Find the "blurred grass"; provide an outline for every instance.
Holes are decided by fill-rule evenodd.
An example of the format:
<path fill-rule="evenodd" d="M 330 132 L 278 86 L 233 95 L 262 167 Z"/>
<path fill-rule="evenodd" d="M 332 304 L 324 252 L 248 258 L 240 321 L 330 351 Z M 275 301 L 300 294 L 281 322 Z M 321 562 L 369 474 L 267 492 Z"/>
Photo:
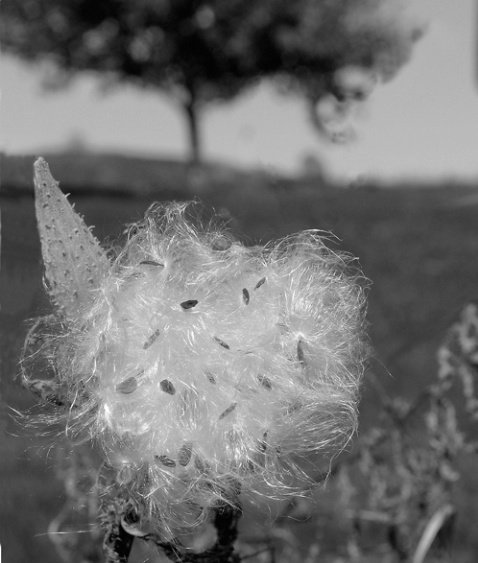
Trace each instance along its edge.
<path fill-rule="evenodd" d="M 450 182 L 441 186 L 400 185 L 385 189 L 372 185 L 346 189 L 326 184 L 319 176 L 292 180 L 260 172 L 247 173 L 220 166 L 190 168 L 179 162 L 127 158 L 111 155 L 43 155 L 49 162 L 54 176 L 89 225 L 95 225 L 94 234 L 107 245 L 121 234 L 124 224 L 139 219 L 152 201 L 199 198 L 207 209 L 213 208 L 247 244 L 257 244 L 303 229 L 316 228 L 333 232 L 339 240 L 331 243 L 336 249 L 347 250 L 358 256 L 365 275 L 371 280 L 369 307 L 370 336 L 376 352 L 370 368 L 376 377 L 367 379 L 364 389 L 361 411 L 362 428 L 373 424 L 379 397 L 372 382 L 378 380 L 387 393 L 411 398 L 435 377 L 435 350 L 464 303 L 478 296 L 478 221 L 478 187 Z M 1 311 L 1 388 L 3 433 L 0 473 L 0 497 L 2 501 L 0 536 L 5 560 L 11 562 L 57 562 L 56 554 L 45 535 L 48 524 L 62 506 L 62 486 L 54 479 L 54 460 L 49 459 L 46 447 L 38 452 L 33 446 L 35 441 L 14 425 L 9 416 L 9 408 L 23 410 L 33 403 L 14 378 L 19 354 L 26 329 L 24 320 L 48 308 L 42 291 L 40 252 L 34 214 L 32 175 L 33 157 L 2 157 L 2 187 L 0 193 L 2 218 Z M 467 460 L 463 468 L 465 477 L 459 498 L 459 544 L 463 547 L 464 561 L 473 561 L 478 553 L 478 540 L 470 524 L 478 518 L 478 476 Z"/>

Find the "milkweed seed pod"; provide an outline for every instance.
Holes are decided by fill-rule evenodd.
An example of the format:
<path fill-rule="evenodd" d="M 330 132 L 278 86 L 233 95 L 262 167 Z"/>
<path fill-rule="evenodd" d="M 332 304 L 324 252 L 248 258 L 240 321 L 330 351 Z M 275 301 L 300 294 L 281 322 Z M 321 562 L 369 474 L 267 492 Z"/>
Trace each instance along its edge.
<path fill-rule="evenodd" d="M 302 460 L 319 453 L 329 457 L 347 443 L 356 428 L 358 392 L 366 350 L 364 335 L 364 295 L 350 257 L 330 252 L 317 232 L 308 230 L 264 247 L 247 248 L 218 229 L 195 227 L 187 218 L 187 204 L 154 205 L 148 210 L 143 221 L 130 228 L 124 248 L 110 260 L 59 190 L 43 159 L 36 162 L 36 200 L 47 286 L 55 307 L 54 315 L 38 321 L 27 341 L 24 374 L 29 387 L 55 406 L 54 421 L 61 422 L 72 440 L 95 442 L 115 477 L 116 485 L 127 491 L 137 513 L 162 529 L 196 523 L 220 502 L 233 502 L 241 495 L 281 498 L 308 482 Z M 31 380 L 36 366 L 52 373 L 52 379 Z"/>

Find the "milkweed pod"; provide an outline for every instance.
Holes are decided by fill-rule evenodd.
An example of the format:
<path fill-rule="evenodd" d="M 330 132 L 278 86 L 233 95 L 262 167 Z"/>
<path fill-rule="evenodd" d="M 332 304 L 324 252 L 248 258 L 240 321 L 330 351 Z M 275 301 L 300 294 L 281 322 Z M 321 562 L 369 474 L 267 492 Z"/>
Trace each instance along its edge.
<path fill-rule="evenodd" d="M 82 396 L 77 408 L 59 409 L 55 423 L 64 423 L 71 437 L 93 438 L 116 477 L 117 485 L 126 490 L 142 521 L 160 513 L 156 527 L 162 531 L 207 519 L 210 508 L 237 501 L 239 497 L 281 499 L 310 483 L 304 460 L 322 456 L 326 461 L 349 441 L 357 426 L 358 392 L 368 348 L 365 333 L 365 301 L 361 275 L 350 256 L 329 251 L 318 231 L 306 231 L 262 247 L 248 248 L 235 241 L 225 248 L 217 245 L 218 230 L 195 224 L 187 217 L 188 204 L 174 203 L 150 207 L 141 223 L 129 229 L 126 243 L 111 263 L 50 178 L 42 161 L 39 165 L 37 204 L 44 259 L 56 313 L 38 325 L 38 344 L 25 364 L 33 379 L 36 364 L 43 360 L 68 398 Z M 56 220 L 54 239 L 47 232 L 45 211 L 56 196 L 60 207 L 47 213 Z M 66 273 L 74 263 L 82 265 L 78 274 Z M 152 257 L 159 257 L 166 267 L 158 267 Z M 80 243 L 83 248 L 78 260 L 76 253 Z M 47 182 L 49 198 L 41 182 Z M 41 344 L 42 334 L 49 344 Z"/>

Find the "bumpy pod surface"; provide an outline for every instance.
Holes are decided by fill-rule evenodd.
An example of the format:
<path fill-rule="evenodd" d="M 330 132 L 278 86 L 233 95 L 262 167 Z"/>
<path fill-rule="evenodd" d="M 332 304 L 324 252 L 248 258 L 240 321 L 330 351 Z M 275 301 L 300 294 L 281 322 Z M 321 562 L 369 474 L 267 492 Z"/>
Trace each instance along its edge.
<path fill-rule="evenodd" d="M 38 322 L 29 339 L 37 350 L 26 348 L 25 379 L 29 379 L 29 364 L 54 372 L 51 382 L 29 382 L 32 388 L 56 405 L 59 420 L 75 440 L 91 440 L 98 445 L 119 486 L 128 491 L 137 513 L 164 528 L 193 524 L 219 502 L 235 502 L 240 492 L 280 498 L 304 484 L 308 477 L 301 460 L 320 452 L 329 457 L 346 444 L 356 428 L 358 392 L 366 349 L 364 342 L 364 297 L 350 258 L 329 251 L 316 231 L 303 232 L 264 247 L 247 248 L 216 228 L 196 228 L 186 217 L 186 204 L 171 204 L 149 208 L 143 221 L 130 228 L 126 244 L 74 315 L 56 314 Z"/>

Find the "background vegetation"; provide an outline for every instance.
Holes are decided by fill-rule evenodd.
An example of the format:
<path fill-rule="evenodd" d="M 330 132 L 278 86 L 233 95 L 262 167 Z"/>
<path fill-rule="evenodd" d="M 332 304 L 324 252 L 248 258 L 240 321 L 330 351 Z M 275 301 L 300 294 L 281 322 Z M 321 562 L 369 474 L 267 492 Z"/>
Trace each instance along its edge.
<path fill-rule="evenodd" d="M 66 87 L 79 72 L 94 71 L 104 89 L 110 89 L 127 82 L 167 94 L 184 115 L 188 128 L 192 161 L 199 162 L 201 154 L 200 117 L 204 107 L 213 103 L 229 101 L 261 80 L 269 79 L 283 91 L 301 96 L 306 102 L 313 123 L 320 132 L 328 132 L 326 121 L 317 110 L 318 104 L 327 97 L 335 107 L 337 116 L 347 111 L 351 100 L 364 98 L 378 80 L 389 80 L 409 59 L 414 45 L 423 33 L 422 27 L 403 15 L 404 0 L 296 0 L 292 3 L 275 0 L 248 1 L 238 0 L 104 0 L 99 4 L 93 0 L 82 0 L 66 3 L 61 0 L 29 0 L 19 3 L 14 0 L 4 0 L 0 27 L 2 48 L 27 61 L 47 66 L 50 70 L 45 84 L 52 88 Z"/>

